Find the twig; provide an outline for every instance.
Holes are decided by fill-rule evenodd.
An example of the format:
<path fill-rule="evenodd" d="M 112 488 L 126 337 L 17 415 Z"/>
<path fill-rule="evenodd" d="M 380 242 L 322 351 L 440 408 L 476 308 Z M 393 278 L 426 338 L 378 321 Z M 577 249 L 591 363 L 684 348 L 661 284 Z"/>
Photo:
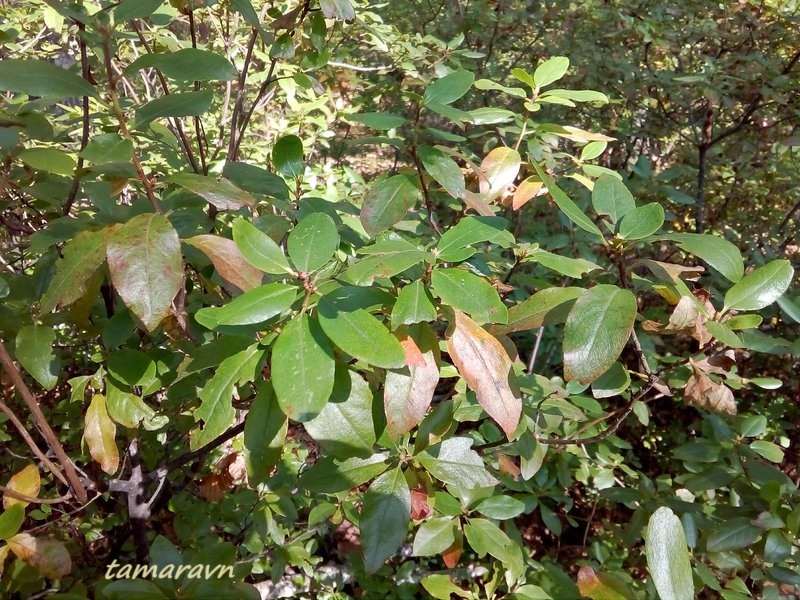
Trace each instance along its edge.
<path fill-rule="evenodd" d="M 72 498 L 72 494 L 68 493 L 56 498 L 37 498 L 26 495 L 4 486 L 0 484 L 0 490 L 3 494 L 15 499 L 30 503 L 54 505 L 55 504 L 60 504 L 67 501 Z"/>
<path fill-rule="evenodd" d="M 0 361 L 11 379 L 12 383 L 27 405 L 34 417 L 35 421 L 47 443 L 58 459 L 63 468 L 70 487 L 78 500 L 83 503 L 87 501 L 88 497 L 86 491 L 65 451 L 58 438 L 50 426 L 33 395 L 25 383 L 18 369 L 8 353 L 4 343 L 0 340 Z"/>
<path fill-rule="evenodd" d="M 80 172 L 83 168 L 84 164 L 84 159 L 82 154 L 88 143 L 90 131 L 89 114 L 89 96 L 82 96 L 82 130 L 80 144 L 75 173 L 62 213 L 68 216 L 76 199 L 80 183 Z M 74 20 L 79 29 L 78 38 L 79 44 L 82 76 L 87 82 L 91 83 L 91 79 L 88 58 L 87 48 L 83 35 L 85 31 L 85 25 L 82 21 Z"/>

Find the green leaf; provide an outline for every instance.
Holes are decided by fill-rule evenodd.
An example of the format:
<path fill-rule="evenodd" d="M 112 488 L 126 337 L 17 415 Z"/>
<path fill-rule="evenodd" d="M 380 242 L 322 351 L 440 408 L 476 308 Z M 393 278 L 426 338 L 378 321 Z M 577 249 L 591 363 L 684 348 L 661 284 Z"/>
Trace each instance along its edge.
<path fill-rule="evenodd" d="M 603 268 L 598 265 L 582 258 L 573 258 L 559 255 L 538 248 L 529 252 L 523 262 L 536 262 L 547 268 L 572 278 L 581 278 L 584 274 Z"/>
<path fill-rule="evenodd" d="M 763 322 L 763 316 L 756 314 L 740 314 L 742 315 L 737 315 L 725 320 L 724 324 L 731 330 L 736 330 L 755 329 Z"/>
<path fill-rule="evenodd" d="M 407 122 L 407 119 L 399 115 L 385 112 L 373 112 L 371 113 L 364 113 L 350 114 L 345 116 L 346 120 L 354 121 L 365 125 L 373 129 L 380 130 L 388 130 L 397 128 Z"/>
<path fill-rule="evenodd" d="M 725 277 L 731 281 L 736 282 L 742 278 L 744 271 L 744 261 L 737 247 L 730 242 L 719 236 L 708 234 L 684 233 L 675 233 L 659 236 L 660 240 L 676 241 L 683 250 L 700 258 Z"/>
<path fill-rule="evenodd" d="M 495 495 L 481 501 L 475 508 L 477 512 L 491 519 L 502 520 L 512 519 L 523 513 L 525 509 L 525 503 L 518 499 L 507 495 Z"/>
<path fill-rule="evenodd" d="M 304 151 L 302 141 L 300 138 L 294 135 L 286 135 L 277 140 L 273 148 L 272 155 L 272 159 L 275 169 L 285 177 L 296 179 L 302 176 L 304 169 Z"/>
<path fill-rule="evenodd" d="M 21 503 L 17 503 L 8 507 L 4 512 L 0 513 L 0 539 L 6 539 L 14 536 L 22 525 L 25 519 L 25 504 Z"/>
<path fill-rule="evenodd" d="M 695 592 L 686 538 L 680 519 L 668 507 L 661 507 L 650 517 L 645 533 L 645 545 L 648 568 L 661 600 L 693 600 Z"/>
<path fill-rule="evenodd" d="M 67 242 L 63 249 L 63 258 L 56 261 L 55 266 L 55 272 L 45 293 L 42 297 L 40 305 L 41 313 L 50 313 L 54 308 L 71 304 L 87 293 L 89 283 L 106 259 L 106 240 L 105 231 L 83 231 Z"/>
<path fill-rule="evenodd" d="M 69 154 L 55 148 L 28 148 L 19 153 L 19 159 L 31 168 L 38 170 L 60 175 L 71 176 L 77 164 L 75 159 Z"/>
<path fill-rule="evenodd" d="M 369 386 L 358 373 L 345 369 L 337 369 L 335 377 L 335 383 L 329 400 L 316 417 L 304 424 L 305 429 L 312 438 L 324 448 L 327 453 L 337 458 L 343 459 L 355 456 L 363 458 L 372 455 L 376 437 L 372 415 L 373 405 L 373 397 Z"/>
<path fill-rule="evenodd" d="M 704 325 L 708 332 L 719 342 L 731 348 L 743 348 L 744 345 L 740 337 L 730 329 L 725 324 L 714 321 L 707 321 Z"/>
<path fill-rule="evenodd" d="M 564 375 L 567 382 L 574 379 L 584 384 L 591 383 L 611 367 L 620 355 L 632 331 L 637 312 L 637 302 L 633 293 L 608 284 L 600 284 L 588 290 L 578 298 L 569 315 L 565 326 L 563 343 L 564 361 Z"/>
<path fill-rule="evenodd" d="M 320 0 L 320 7 L 325 17 L 331 19 L 335 19 L 347 21 L 352 21 L 355 17 L 355 11 L 350 1 L 351 0 Z"/>
<path fill-rule="evenodd" d="M 424 589 L 434 598 L 438 600 L 451 600 L 453 593 L 462 598 L 474 598 L 472 594 L 455 585 L 452 580 L 450 574 L 432 574 L 424 576 L 420 581 Z"/>
<path fill-rule="evenodd" d="M 385 239 L 374 244 L 360 249 L 358 253 L 368 255 L 351 266 L 343 277 L 358 285 L 371 285 L 376 278 L 385 278 L 394 276 L 408 269 L 424 260 L 434 261 L 433 255 L 420 249 L 396 235 L 392 234 Z"/>
<path fill-rule="evenodd" d="M 554 180 L 542 170 L 534 160 L 531 163 L 539 176 L 546 186 L 552 198 L 562 212 L 576 225 L 580 228 L 588 232 L 596 235 L 602 239 L 603 235 L 599 228 L 586 215 L 556 184 Z"/>
<path fill-rule="evenodd" d="M 367 234 L 373 237 L 378 233 L 388 229 L 404 218 L 409 209 L 416 203 L 420 192 L 412 178 L 402 174 L 398 174 L 382 180 L 371 188 L 366 194 L 361 209 L 361 222 Z"/>
<path fill-rule="evenodd" d="M 120 388 L 113 378 L 108 377 L 106 381 L 106 402 L 109 415 L 115 422 L 130 429 L 137 429 L 141 423 L 147 431 L 156 430 L 164 426 L 168 421 L 167 417 L 159 415 L 138 396 Z"/>
<path fill-rule="evenodd" d="M 555 89 L 551 89 L 542 93 L 539 97 L 539 99 L 546 97 L 556 97 L 569 100 L 576 102 L 593 102 L 608 103 L 609 101 L 608 96 L 600 92 L 589 90 L 577 90 Z"/>
<path fill-rule="evenodd" d="M 596 212 L 600 215 L 607 215 L 611 218 L 611 222 L 614 223 L 636 208 L 635 202 L 631 193 L 625 185 L 618 178 L 608 175 L 601 175 L 595 182 L 592 192 L 592 204 Z"/>
<path fill-rule="evenodd" d="M 162 5 L 164 0 L 124 0 L 112 8 L 115 23 L 121 23 L 133 19 L 143 19 L 149 17 Z"/>
<path fill-rule="evenodd" d="M 21 328 L 16 337 L 15 348 L 16 358 L 22 366 L 45 390 L 52 390 L 57 385 L 62 361 L 54 355 L 53 348 L 56 338 L 56 334 L 52 327 L 36 325 L 29 325 Z"/>
<path fill-rule="evenodd" d="M 288 310 L 294 302 L 297 296 L 297 287 L 276 283 L 262 285 L 237 297 L 222 307 L 208 307 L 200 309 L 196 314 L 196 318 L 199 323 L 209 329 L 214 329 L 221 325 L 252 325 L 261 323 Z"/>
<path fill-rule="evenodd" d="M 474 75 L 471 71 L 463 70 L 455 71 L 438 80 L 426 88 L 423 95 L 423 101 L 425 105 L 438 104 L 448 105 L 454 102 L 463 96 L 471 87 L 474 80 Z"/>
<path fill-rule="evenodd" d="M 514 236 L 506 230 L 509 222 L 501 217 L 485 216 L 470 216 L 462 219 L 454 226 L 445 231 L 437 245 L 438 259 L 445 262 L 459 262 L 465 260 L 474 254 L 475 250 L 470 248 L 465 252 L 469 246 L 482 242 L 490 242 L 508 248 L 514 244 Z"/>
<path fill-rule="evenodd" d="M 771 442 L 764 440 L 757 440 L 750 443 L 750 449 L 769 461 L 778 464 L 782 463 L 784 459 L 784 453 L 780 446 Z"/>
<path fill-rule="evenodd" d="M 334 386 L 335 364 L 332 347 L 315 320 L 311 320 L 306 314 L 301 314 L 288 322 L 273 345 L 271 364 L 272 380 L 280 407 L 287 416 L 296 421 L 303 422 L 313 418 L 322 410 L 332 393 Z"/>
<path fill-rule="evenodd" d="M 289 189 L 286 183 L 281 177 L 262 168 L 242 162 L 227 161 L 222 172 L 223 176 L 231 181 L 238 187 L 254 194 L 261 194 L 275 198 L 284 199 L 289 196 Z"/>
<path fill-rule="evenodd" d="M 496 525 L 490 521 L 480 518 L 471 518 L 464 528 L 464 533 L 468 542 L 480 558 L 487 553 L 499 560 L 513 573 L 520 573 L 524 568 L 520 546 L 513 541 Z"/>
<path fill-rule="evenodd" d="M 327 456 L 321 459 L 301 475 L 298 481 L 299 486 L 311 492 L 318 493 L 337 493 L 355 488 L 378 476 L 389 468 L 389 452 L 373 454 L 366 459 L 358 458 L 349 458 L 341 462 L 336 461 L 333 457 Z"/>
<path fill-rule="evenodd" d="M 465 488 L 488 487 L 496 485 L 498 481 L 487 471 L 482 459 L 471 447 L 473 443 L 471 439 L 464 437 L 453 437 L 442 441 L 418 454 L 415 458 L 433 477 L 445 483 Z"/>
<path fill-rule="evenodd" d="M 585 289 L 577 287 L 553 287 L 539 291 L 522 302 L 508 309 L 508 324 L 492 326 L 490 330 L 505 334 L 533 329 L 538 327 L 563 323 L 566 319 L 569 311 L 578 297 L 584 293 Z"/>
<path fill-rule="evenodd" d="M 106 247 L 106 258 L 114 287 L 131 312 L 136 315 L 148 331 L 153 331 L 170 312 L 173 300 L 183 284 L 183 261 L 180 241 L 177 233 L 165 216 L 158 214 L 143 214 L 135 217 L 111 232 Z"/>
<path fill-rule="evenodd" d="M 570 63 L 568 57 L 553 57 L 538 66 L 534 72 L 533 79 L 536 85 L 540 88 L 544 87 L 562 78 L 567 72 Z"/>
<path fill-rule="evenodd" d="M 154 582 L 143 579 L 119 579 L 111 582 L 103 587 L 103 597 L 107 600 L 130 600 L 135 597 L 138 600 L 167 600 L 168 598 Z"/>
<path fill-rule="evenodd" d="M 721 530 L 709 536 L 706 545 L 708 552 L 721 552 L 738 550 L 752 547 L 761 537 L 762 533 L 761 529 L 751 524 L 751 519 L 747 517 L 734 517 L 723 522 Z"/>
<path fill-rule="evenodd" d="M 231 403 L 236 386 L 254 381 L 259 374 L 264 358 L 264 350 L 257 344 L 253 344 L 245 350 L 223 360 L 213 375 L 198 394 L 201 404 L 194 412 L 193 416 L 197 422 L 202 421 L 202 427 L 193 431 L 190 437 L 190 450 L 197 450 L 223 433 L 233 424 L 236 412 Z"/>
<path fill-rule="evenodd" d="M 465 190 L 465 177 L 458 165 L 447 155 L 443 152 L 435 148 L 428 146 L 420 146 L 417 151 L 419 157 L 425 169 L 432 178 L 444 188 L 446 192 L 456 199 L 463 198 Z"/>
<path fill-rule="evenodd" d="M 126 72 L 131 73 L 141 69 L 150 67 L 159 69 L 165 76 L 180 81 L 230 81 L 236 79 L 237 72 L 233 65 L 222 55 L 214 52 L 193 48 L 186 48 L 172 52 L 149 53 L 141 55 L 126 68 Z"/>
<path fill-rule="evenodd" d="M 157 119 L 168 117 L 199 116 L 208 111 L 213 102 L 213 92 L 207 89 L 198 91 L 184 92 L 177 92 L 151 100 L 137 108 L 135 126 L 141 128 Z"/>
<path fill-rule="evenodd" d="M 623 216 L 619 224 L 619 234 L 623 239 L 632 240 L 636 240 L 644 238 L 658 231 L 664 223 L 665 215 L 663 208 L 660 204 L 654 202 L 633 209 Z"/>
<path fill-rule="evenodd" d="M 109 373 L 120 382 L 130 386 L 136 386 L 147 387 L 155 381 L 157 373 L 157 366 L 155 361 L 145 353 L 131 348 L 124 348 L 109 354 L 106 365 Z"/>
<path fill-rule="evenodd" d="M 414 537 L 412 554 L 415 556 L 433 556 L 442 553 L 452 545 L 455 540 L 455 520 L 451 517 L 444 517 L 440 518 L 433 518 L 421 524 Z"/>
<path fill-rule="evenodd" d="M 426 323 L 409 328 L 401 327 L 397 332 L 398 337 L 415 346 L 419 352 L 415 360 L 407 360 L 408 366 L 400 370 L 387 371 L 384 387 L 384 406 L 389 434 L 392 438 L 396 439 L 411 430 L 422 420 L 431 404 L 439 379 L 439 354 L 438 339 Z"/>
<path fill-rule="evenodd" d="M 289 234 L 287 241 L 287 250 L 291 261 L 297 271 L 309 273 L 317 270 L 329 262 L 339 246 L 339 236 L 335 223 L 331 217 L 324 213 L 312 213 L 299 221 Z"/>
<path fill-rule="evenodd" d="M 398 467 L 379 476 L 370 486 L 364 497 L 364 503 L 359 522 L 359 526 L 363 548 L 365 569 L 367 573 L 373 573 L 381 567 L 386 559 L 393 555 L 406 538 L 411 512 L 411 493 L 402 470 Z"/>
<path fill-rule="evenodd" d="M 405 366 L 405 354 L 397 339 L 373 316 L 362 308 L 355 307 L 323 297 L 318 304 L 320 325 L 325 333 L 340 349 L 354 357 L 376 367 L 387 368 L 399 368 Z"/>
<path fill-rule="evenodd" d="M 430 322 L 436 320 L 436 308 L 431 294 L 419 279 L 401 288 L 391 314 L 391 323 L 393 330 L 402 325 L 407 325 L 420 322 Z"/>
<path fill-rule="evenodd" d="M 280 460 L 289 422 L 279 406 L 272 388 L 268 382 L 263 381 L 258 383 L 258 392 L 251 403 L 245 420 L 244 435 L 245 462 L 250 483 L 256 485 L 267 480 L 273 468 Z"/>
<path fill-rule="evenodd" d="M 431 282 L 434 290 L 443 302 L 471 315 L 474 320 L 479 323 L 493 322 L 506 323 L 508 316 L 507 309 L 500 298 L 496 289 L 484 279 L 462 269 L 454 268 L 447 269 L 437 268 L 432 273 Z"/>
<path fill-rule="evenodd" d="M 489 107 L 483 107 L 469 111 L 471 119 L 469 120 L 476 125 L 490 125 L 502 123 L 512 120 L 516 114 L 508 109 Z"/>
<path fill-rule="evenodd" d="M 277 37 L 270 48 L 269 57 L 273 59 L 291 60 L 295 55 L 295 51 L 294 38 L 288 33 L 284 33 Z"/>
<path fill-rule="evenodd" d="M 191 173 L 182 173 L 168 178 L 167 182 L 181 187 L 199 196 L 220 210 L 238 210 L 244 207 L 256 207 L 256 201 L 254 197 L 224 178 L 218 181 L 215 178 Z"/>
<path fill-rule="evenodd" d="M 78 74 L 61 68 L 47 61 L 4 58 L 0 63 L 0 91 L 8 91 L 35 96 L 42 96 L 54 101 L 69 97 L 79 97 L 86 96 L 95 98 L 99 97 L 95 88 Z"/>
<path fill-rule="evenodd" d="M 732 287 L 728 291 L 725 296 L 723 310 L 759 310 L 773 303 L 785 293 L 789 286 L 794 275 L 794 271 L 789 260 L 775 260 L 757 269 L 746 275 Z"/>
<path fill-rule="evenodd" d="M 294 273 L 292 269 L 279 246 L 268 236 L 257 228 L 251 223 L 242 219 L 238 219 L 233 222 L 232 227 L 234 241 L 244 257 L 250 264 L 264 272 L 279 275 Z"/>
<path fill-rule="evenodd" d="M 631 381 L 629 372 L 620 362 L 614 362 L 610 368 L 592 383 L 592 394 L 594 398 L 599 399 L 611 397 L 619 395 L 625 391 L 630 385 Z"/>

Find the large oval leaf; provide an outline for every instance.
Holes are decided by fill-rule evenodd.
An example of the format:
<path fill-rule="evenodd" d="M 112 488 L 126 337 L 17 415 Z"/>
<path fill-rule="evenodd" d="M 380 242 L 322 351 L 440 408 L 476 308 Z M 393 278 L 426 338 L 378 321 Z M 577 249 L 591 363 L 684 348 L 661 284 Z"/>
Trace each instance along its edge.
<path fill-rule="evenodd" d="M 500 426 L 508 437 L 512 436 L 520 420 L 522 404 L 510 358 L 502 345 L 497 339 L 460 311 L 455 310 L 455 320 L 448 331 L 447 344 L 448 352 L 459 373 L 476 394 L 479 404 Z"/>
<path fill-rule="evenodd" d="M 489 487 L 499 483 L 487 470 L 483 461 L 478 453 L 471 448 L 472 440 L 465 437 L 453 437 L 445 440 L 428 448 L 416 456 L 420 464 L 435 478 L 445 483 L 463 488 Z"/>
<path fill-rule="evenodd" d="M 599 177 L 595 182 L 591 197 L 593 206 L 596 212 L 600 215 L 608 215 L 612 223 L 616 223 L 617 221 L 636 208 L 635 202 L 633 196 L 624 183 L 612 175 L 604 174 Z"/>
<path fill-rule="evenodd" d="M 288 427 L 287 418 L 278 405 L 272 387 L 268 382 L 259 382 L 258 391 L 250 406 L 245 420 L 244 433 L 245 462 L 249 480 L 252 485 L 267 481 L 271 471 L 280 459 Z"/>
<path fill-rule="evenodd" d="M 251 194 L 239 188 L 226 179 L 217 180 L 216 178 L 190 173 L 182 173 L 170 177 L 167 181 L 183 188 L 201 197 L 219 210 L 237 210 L 246 206 L 252 207 L 256 206 L 256 200 Z"/>
<path fill-rule="evenodd" d="M 261 286 L 243 294 L 222 307 L 207 307 L 200 310 L 195 314 L 198 322 L 209 329 L 213 329 L 221 325 L 249 325 L 261 323 L 289 309 L 297 296 L 297 288 L 279 283 L 270 283 Z"/>
<path fill-rule="evenodd" d="M 508 318 L 508 312 L 496 289 L 483 278 L 458 268 L 436 269 L 432 272 L 431 282 L 434 290 L 445 303 L 471 315 L 476 322 L 483 323 L 505 323 Z"/>
<path fill-rule="evenodd" d="M 177 92 L 157 98 L 140 106 L 136 111 L 136 128 L 142 128 L 153 120 L 166 117 L 193 116 L 200 116 L 208 110 L 213 102 L 213 92 L 209 90 L 186 92 Z"/>
<path fill-rule="evenodd" d="M 679 518 L 668 507 L 660 507 L 650 518 L 645 535 L 645 544 L 648 568 L 661 600 L 692 600 L 694 596 L 694 588 L 687 544 L 683 527 Z"/>
<path fill-rule="evenodd" d="M 181 81 L 199 81 L 232 80 L 236 78 L 237 72 L 231 63 L 222 55 L 214 52 L 193 48 L 186 48 L 171 52 L 149 53 L 140 56 L 126 68 L 126 72 L 132 72 L 143 68 L 152 67 L 159 69 L 163 74 L 170 78 Z"/>
<path fill-rule="evenodd" d="M 142 322 L 148 331 L 153 331 L 170 312 L 172 302 L 181 287 L 183 279 L 182 258 L 178 234 L 165 216 L 158 214 L 143 214 L 135 217 L 112 232 L 109 236 L 106 252 L 108 266 L 115 289 L 128 307 Z"/>
<path fill-rule="evenodd" d="M 279 139 L 275 144 L 272 154 L 273 163 L 276 170 L 287 178 L 298 178 L 303 174 L 304 166 L 303 158 L 304 154 L 302 140 L 298 137 L 294 135 L 288 135 Z"/>
<path fill-rule="evenodd" d="M 336 228 L 336 224 L 330 216 L 324 213 L 313 213 L 299 221 L 289 235 L 287 241 L 288 254 L 294 267 L 300 272 L 308 273 L 318 269 L 330 261 L 339 245 L 339 235 Z"/>
<path fill-rule="evenodd" d="M 54 354 L 53 349 L 56 337 L 56 333 L 52 327 L 41 325 L 28 325 L 21 328 L 16 336 L 15 347 L 16 358 L 27 372 L 45 389 L 50 390 L 54 388 L 58 381 L 61 365 L 60 359 Z"/>
<path fill-rule="evenodd" d="M 266 273 L 277 274 L 283 274 L 292 273 L 293 271 L 281 249 L 272 239 L 249 222 L 242 219 L 238 219 L 233 222 L 232 227 L 234 241 L 244 257 L 250 264 Z"/>
<path fill-rule="evenodd" d="M 638 240 L 646 237 L 656 232 L 663 225 L 665 218 L 665 214 L 663 208 L 660 204 L 653 202 L 636 208 L 627 213 L 621 220 L 619 224 L 619 234 L 623 239 L 632 240 Z"/>
<path fill-rule="evenodd" d="M 613 285 L 601 284 L 590 289 L 577 299 L 567 319 L 563 338 L 564 366 L 564 374 L 567 381 L 575 379 L 584 384 L 591 383 L 612 366 L 622 351 L 631 333 L 637 312 L 636 298 L 633 293 Z"/>
<path fill-rule="evenodd" d="M 702 259 L 730 281 L 737 282 L 742 278 L 744 271 L 744 262 L 740 252 L 736 246 L 722 237 L 710 234 L 684 233 L 675 233 L 667 235 L 663 235 L 658 238 L 677 242 L 682 249 Z"/>
<path fill-rule="evenodd" d="M 742 310 L 759 310 L 773 303 L 785 293 L 791 282 L 795 271 L 788 260 L 775 260 L 755 270 L 745 276 L 727 291 L 724 301 L 725 309 Z"/>
<path fill-rule="evenodd" d="M 508 325 L 494 325 L 489 329 L 493 332 L 505 334 L 533 329 L 545 325 L 552 325 L 564 322 L 575 301 L 585 290 L 578 287 L 554 287 L 541 290 L 508 310 Z"/>
<path fill-rule="evenodd" d="M 474 75 L 471 71 L 463 70 L 452 72 L 433 83 L 425 90 L 423 98 L 426 105 L 435 104 L 450 104 L 463 96 L 470 88 L 474 80 Z"/>
<path fill-rule="evenodd" d="M 446 192 L 455 198 L 459 199 L 464 196 L 465 188 L 465 178 L 459 166 L 448 156 L 443 152 L 435 148 L 427 146 L 420 146 L 418 149 L 418 155 L 425 169 L 432 178 L 444 188 Z"/>
<path fill-rule="evenodd" d="M 364 565 L 367 573 L 374 573 L 383 565 L 384 561 L 397 551 L 407 535 L 411 511 L 411 493 L 407 482 L 401 469 L 398 467 L 379 476 L 371 485 L 364 497 L 364 503 L 359 525 L 364 551 Z"/>
<path fill-rule="evenodd" d="M 334 388 L 335 363 L 331 344 L 322 332 L 315 320 L 311 320 L 306 314 L 301 314 L 286 325 L 273 346 L 271 362 L 272 380 L 279 405 L 285 414 L 295 421 L 304 422 L 316 416 L 326 404 Z"/>
<path fill-rule="evenodd" d="M 368 191 L 362 205 L 360 219 L 365 231 L 371 236 L 386 230 L 402 219 L 417 200 L 419 191 L 413 179 L 403 174 L 399 174 L 380 181 Z"/>
<path fill-rule="evenodd" d="M 91 84 L 76 73 L 61 68 L 47 61 L 4 58 L 0 63 L 0 90 L 16 92 L 33 96 L 41 96 L 56 100 L 74 96 L 83 96 L 98 97 L 97 91 Z"/>
<path fill-rule="evenodd" d="M 604 237 L 602 233 L 592 220 L 557 186 L 554 179 L 544 172 L 544 171 L 535 161 L 531 163 L 539 176 L 546 186 L 552 198 L 561 211 L 567 216 L 567 218 L 580 228 L 601 238 Z"/>

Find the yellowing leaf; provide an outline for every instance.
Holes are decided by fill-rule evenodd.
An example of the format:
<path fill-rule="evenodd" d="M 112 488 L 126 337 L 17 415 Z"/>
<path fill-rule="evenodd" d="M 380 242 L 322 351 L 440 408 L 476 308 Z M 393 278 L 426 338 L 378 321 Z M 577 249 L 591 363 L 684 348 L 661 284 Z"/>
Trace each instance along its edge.
<path fill-rule="evenodd" d="M 635 596 L 625 582 L 613 575 L 595 571 L 592 567 L 585 566 L 580 568 L 578 575 L 578 587 L 581 594 L 594 600 L 632 600 Z"/>
<path fill-rule="evenodd" d="M 72 566 L 70 555 L 63 543 L 59 541 L 50 539 L 36 538 L 26 533 L 20 533 L 7 540 L 9 547 L 15 555 L 36 569 L 47 578 L 58 580 L 70 573 Z"/>
<path fill-rule="evenodd" d="M 103 471 L 110 475 L 115 473 L 119 466 L 119 453 L 115 440 L 116 426 L 108 414 L 105 397 L 100 394 L 95 394 L 85 414 L 84 431 L 84 438 L 88 446 L 92 458 L 99 463 Z"/>
<path fill-rule="evenodd" d="M 513 183 L 517 176 L 521 165 L 521 158 L 519 152 L 513 148 L 499 147 L 494 149 L 485 157 L 480 166 L 481 174 L 479 185 L 481 194 L 490 202 L 502 193 Z"/>
<path fill-rule="evenodd" d="M 492 419 L 496 421 L 509 437 L 513 434 L 519 422 L 521 414 L 521 400 L 512 366 L 512 361 L 499 341 L 462 312 L 456 310 L 454 322 L 448 330 L 447 347 L 451 358 L 459 373 L 476 394 L 479 403 Z"/>
<path fill-rule="evenodd" d="M 520 183 L 520 185 L 515 190 L 512 201 L 512 210 L 518 210 L 533 198 L 545 192 L 543 182 L 530 177 Z"/>
<path fill-rule="evenodd" d="M 36 465 L 31 464 L 12 476 L 6 486 L 7 488 L 20 494 L 34 498 L 38 497 L 41 482 L 39 471 Z M 28 502 L 14 498 L 7 494 L 3 498 L 3 508 L 6 509 L 16 504 L 20 504 L 27 506 Z"/>
<path fill-rule="evenodd" d="M 234 241 L 216 235 L 198 235 L 184 241 L 189 244 L 201 250 L 211 261 L 220 277 L 240 290 L 245 292 L 255 288 L 261 284 L 263 275 L 260 270 L 251 265 L 243 255 Z"/>

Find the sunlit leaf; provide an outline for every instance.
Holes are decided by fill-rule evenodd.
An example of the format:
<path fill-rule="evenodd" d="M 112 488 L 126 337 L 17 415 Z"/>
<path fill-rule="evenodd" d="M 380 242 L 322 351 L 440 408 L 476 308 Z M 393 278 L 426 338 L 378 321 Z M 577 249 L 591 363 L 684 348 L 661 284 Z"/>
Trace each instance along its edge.
<path fill-rule="evenodd" d="M 83 436 L 93 459 L 100 464 L 102 470 L 112 476 L 119 467 L 119 452 L 115 441 L 116 426 L 109 416 L 106 405 L 105 397 L 100 394 L 95 394 L 84 416 L 84 432 Z"/>

